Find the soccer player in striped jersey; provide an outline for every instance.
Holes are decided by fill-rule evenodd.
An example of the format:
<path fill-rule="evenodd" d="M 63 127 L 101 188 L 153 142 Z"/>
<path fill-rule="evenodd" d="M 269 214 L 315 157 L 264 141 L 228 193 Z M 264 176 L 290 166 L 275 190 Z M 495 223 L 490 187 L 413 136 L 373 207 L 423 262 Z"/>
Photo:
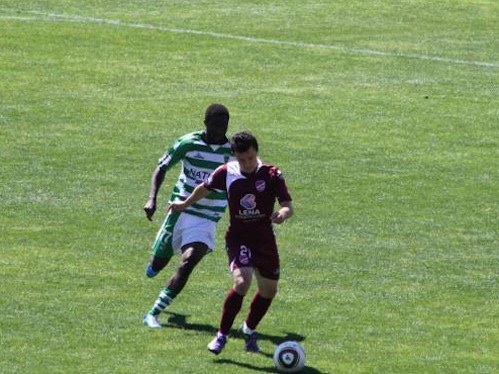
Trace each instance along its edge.
<path fill-rule="evenodd" d="M 211 196 L 221 190 L 226 190 L 230 214 L 230 224 L 226 234 L 226 246 L 229 264 L 232 274 L 234 283 L 227 295 L 223 306 L 221 319 L 217 335 L 208 345 L 208 351 L 218 355 L 224 347 L 235 318 L 241 309 L 243 300 L 250 288 L 253 276 L 257 279 L 257 289 L 242 327 L 242 331 L 246 339 L 245 348 L 248 352 L 259 352 L 257 340 L 256 328 L 267 312 L 277 292 L 280 269 L 279 255 L 273 228 L 273 224 L 281 224 L 293 215 L 292 200 L 281 172 L 276 166 L 262 163 L 258 157 L 258 144 L 256 139 L 251 133 L 245 131 L 232 135 L 231 146 L 237 161 L 232 161 L 217 168 L 204 183 L 198 185 L 189 198 L 181 202 L 172 202 L 169 211 L 184 211 L 201 199 Z M 276 199 L 281 207 L 274 211 Z"/>
<path fill-rule="evenodd" d="M 144 318 L 144 324 L 151 328 L 162 328 L 157 316 L 168 307 L 185 286 L 192 271 L 204 256 L 214 249 L 216 224 L 224 213 L 227 203 L 225 191 L 220 190 L 194 204 L 183 212 L 168 212 L 152 246 L 152 255 L 146 269 L 146 276 L 154 277 L 167 265 L 175 254 L 181 254 L 180 264 L 159 294 L 154 304 Z M 220 104 L 212 104 L 206 109 L 204 122 L 205 130 L 187 134 L 177 139 L 160 160 L 152 176 L 149 198 L 144 207 L 147 218 L 151 221 L 156 209 L 157 195 L 167 172 L 177 164 L 181 163 L 180 175 L 170 197 L 170 202 L 182 201 L 219 166 L 229 161 L 231 154 L 230 144 L 226 136 L 229 120 L 229 113 L 226 107 Z"/>

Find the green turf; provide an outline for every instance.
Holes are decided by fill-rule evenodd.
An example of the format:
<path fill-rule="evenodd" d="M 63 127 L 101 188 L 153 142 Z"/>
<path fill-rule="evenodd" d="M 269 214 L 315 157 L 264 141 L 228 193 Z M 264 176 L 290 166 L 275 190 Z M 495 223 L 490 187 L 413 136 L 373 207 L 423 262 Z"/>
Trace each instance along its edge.
<path fill-rule="evenodd" d="M 300 340 L 308 354 L 305 373 L 435 373 L 498 373 L 499 328 L 499 189 L 498 85 L 499 81 L 499 3 L 491 0 L 389 1 L 218 1 L 47 1 L 3 0 L 0 6 L 0 281 L 0 373 L 231 373 L 274 372 L 271 357 L 275 344 L 286 339 Z M 151 224 L 142 212 L 155 162 L 176 137 L 201 128 L 204 108 L 214 101 L 226 104 L 231 112 L 230 131 L 251 129 L 260 139 L 262 158 L 282 167 L 295 200 L 296 216 L 277 230 L 283 265 L 280 293 L 260 327 L 262 355 L 243 353 L 241 339 L 236 335 L 218 358 L 205 350 L 217 327 L 221 305 L 231 283 L 223 250 L 224 217 L 217 236 L 218 249 L 197 268 L 184 292 L 161 321 L 169 326 L 161 331 L 148 331 L 140 321 L 173 269 L 172 265 L 153 281 L 143 276 L 149 250 L 178 171 L 169 174 L 163 187 L 161 209 Z M 245 316 L 248 299 L 236 323 Z"/>

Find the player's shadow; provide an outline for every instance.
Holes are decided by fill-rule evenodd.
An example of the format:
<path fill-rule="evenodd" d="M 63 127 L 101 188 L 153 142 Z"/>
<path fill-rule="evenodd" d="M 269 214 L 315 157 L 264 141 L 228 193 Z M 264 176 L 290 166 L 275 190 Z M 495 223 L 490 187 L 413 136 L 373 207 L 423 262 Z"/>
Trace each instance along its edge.
<path fill-rule="evenodd" d="M 187 330 L 194 330 L 200 332 L 205 332 L 210 334 L 215 334 L 217 330 L 217 327 L 211 325 L 191 323 L 187 322 L 188 315 L 175 313 L 168 311 L 163 312 L 169 315 L 167 322 L 162 324 L 163 327 L 177 328 Z M 266 340 L 271 342 L 276 345 L 277 345 L 285 341 L 295 341 L 300 342 L 306 339 L 301 335 L 287 331 L 285 334 L 280 336 L 258 333 L 258 338 L 261 340 Z M 243 335 L 242 332 L 236 329 L 232 329 L 230 333 L 231 338 L 238 338 L 243 339 Z"/>
<path fill-rule="evenodd" d="M 191 323 L 187 322 L 188 316 L 183 314 L 175 313 L 168 311 L 163 312 L 168 315 L 167 323 L 162 323 L 163 327 L 171 328 L 175 328 L 187 330 L 193 330 L 206 333 L 212 335 L 216 333 L 217 327 L 212 325 Z M 247 363 L 223 358 L 225 359 L 215 359 L 214 364 L 228 364 L 243 368 L 250 369 L 254 371 L 265 373 L 276 373 L 276 369 L 272 366 L 258 366 Z M 271 342 L 276 345 L 286 341 L 293 341 L 302 342 L 306 338 L 303 336 L 295 333 L 287 332 L 281 336 L 258 333 L 259 340 L 266 340 Z M 302 374 L 327 374 L 316 369 L 306 365 L 300 372 Z M 236 329 L 232 329 L 230 333 L 231 337 L 232 338 L 244 339 L 242 332 Z M 273 353 L 260 352 L 259 354 L 272 359 Z"/>
<path fill-rule="evenodd" d="M 236 361 L 232 359 L 218 359 L 214 361 L 215 364 L 219 364 L 232 365 L 254 371 L 265 373 L 276 373 L 277 371 L 275 367 L 271 366 L 258 366 L 251 364 L 243 362 Z M 327 374 L 316 369 L 309 366 L 305 366 L 301 371 L 300 369 L 300 374 Z"/>
<path fill-rule="evenodd" d="M 169 311 L 165 311 L 164 314 L 170 315 L 169 316 L 166 323 L 160 324 L 164 327 L 175 328 L 187 330 L 193 330 L 201 332 L 211 333 L 217 329 L 211 325 L 191 323 L 187 322 L 188 315 L 186 315 L 175 313 Z"/>

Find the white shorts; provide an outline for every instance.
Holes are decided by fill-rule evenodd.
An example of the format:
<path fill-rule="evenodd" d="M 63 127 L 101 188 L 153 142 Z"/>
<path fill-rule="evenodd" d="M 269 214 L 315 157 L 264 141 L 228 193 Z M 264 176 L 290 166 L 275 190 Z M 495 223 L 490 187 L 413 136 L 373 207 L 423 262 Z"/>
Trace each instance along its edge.
<path fill-rule="evenodd" d="M 185 213 L 181 213 L 174 227 L 172 239 L 172 245 L 174 253 L 176 254 L 180 253 L 182 247 L 188 244 L 196 242 L 201 242 L 207 245 L 210 252 L 215 248 L 215 242 L 216 222 L 190 214 Z"/>

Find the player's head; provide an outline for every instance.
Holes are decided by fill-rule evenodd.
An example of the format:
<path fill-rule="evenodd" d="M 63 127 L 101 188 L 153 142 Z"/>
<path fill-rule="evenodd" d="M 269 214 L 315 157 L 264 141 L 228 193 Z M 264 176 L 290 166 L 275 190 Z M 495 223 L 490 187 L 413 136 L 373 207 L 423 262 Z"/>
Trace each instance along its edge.
<path fill-rule="evenodd" d="M 206 134 L 207 142 L 216 144 L 219 143 L 225 143 L 227 139 L 226 136 L 229 120 L 229 112 L 227 108 L 221 104 L 211 104 L 206 110 L 205 114 L 204 123 L 206 127 Z"/>
<path fill-rule="evenodd" d="M 257 139 L 253 136 L 251 132 L 247 131 L 242 131 L 234 134 L 231 139 L 231 149 L 238 162 L 240 167 L 243 172 L 249 173 L 254 172 L 258 165 L 258 151 L 259 149 Z"/>

